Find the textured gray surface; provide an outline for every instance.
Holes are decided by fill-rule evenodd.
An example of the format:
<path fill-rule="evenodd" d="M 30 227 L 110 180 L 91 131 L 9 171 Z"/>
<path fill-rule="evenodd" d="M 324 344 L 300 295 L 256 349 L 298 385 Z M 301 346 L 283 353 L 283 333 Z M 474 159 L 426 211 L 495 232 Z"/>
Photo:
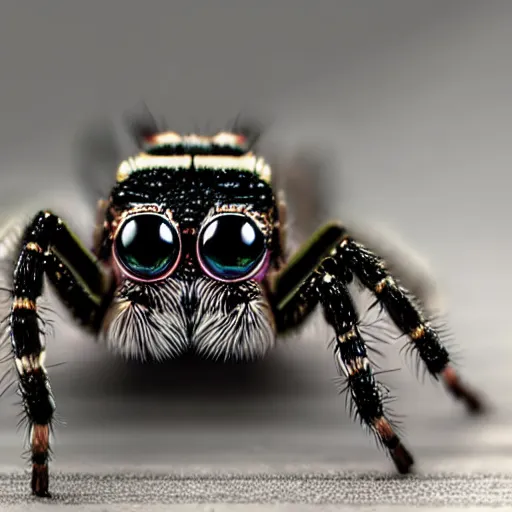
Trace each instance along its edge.
<path fill-rule="evenodd" d="M 246 476 L 240 475 L 142 475 L 94 475 L 81 473 L 55 475 L 53 479 L 53 503 L 61 505 L 108 505 L 123 504 L 127 505 L 236 503 L 241 504 L 272 504 L 347 505 L 355 506 L 400 505 L 413 507 L 430 506 L 491 506 L 498 502 L 505 506 L 512 506 L 512 477 L 504 475 L 461 475 L 437 474 L 432 476 L 410 477 L 401 479 L 368 475 L 360 476 L 341 473 L 323 474 L 289 474 L 273 475 L 263 474 Z M 0 477 L 2 505 L 11 505 L 35 502 L 26 497 L 26 476 L 10 476 Z"/>
<path fill-rule="evenodd" d="M 189 129 L 195 119 L 221 124 L 247 106 L 264 106 L 276 121 L 268 136 L 271 141 L 300 143 L 308 135 L 337 149 L 340 164 L 326 177 L 333 215 L 389 225 L 429 261 L 442 285 L 463 373 L 492 399 L 494 410 L 489 418 L 471 419 L 429 380 L 422 386 L 390 346 L 384 368 L 403 368 L 382 378 L 397 394 L 396 411 L 404 416 L 405 440 L 415 455 L 420 483 L 432 489 L 422 504 L 483 496 L 490 485 L 494 505 L 509 501 L 512 469 L 512 396 L 509 392 L 512 351 L 510 322 L 510 198 L 512 82 L 510 63 L 512 3 L 504 1 L 353 1 L 293 2 L 215 3 L 201 9 L 188 2 L 72 2 L 53 0 L 51 6 L 13 0 L 3 4 L 0 20 L 0 156 L 2 208 L 18 206 L 29 197 L 35 206 L 55 206 L 89 241 L 91 214 L 72 189 L 71 150 L 75 129 L 96 112 L 118 115 L 142 96 L 177 129 Z M 347 414 L 332 382 L 336 372 L 326 344 L 330 334 L 313 326 L 299 339 L 285 343 L 266 361 L 239 369 L 189 361 L 148 368 L 123 364 L 77 331 L 60 309 L 47 362 L 67 364 L 49 369 L 63 425 L 57 428 L 53 470 L 66 474 L 117 473 L 117 484 L 127 486 L 121 474 L 144 471 L 185 471 L 280 474 L 287 469 L 321 474 L 327 470 L 388 473 L 390 463 Z M 16 474 L 21 469 L 22 433 L 15 433 L 18 409 L 8 395 L 0 404 L 0 462 L 2 475 Z M 0 492 L 10 502 L 2 510 L 27 510 L 20 477 L 4 478 Z M 380 510 L 399 509 L 399 505 L 386 505 L 392 496 L 416 497 L 409 481 L 394 480 Z M 152 510 L 148 505 L 83 505 L 75 510 Z M 236 510 L 228 505 L 191 505 L 187 508 L 154 505 L 153 510 Z M 70 481 L 55 479 L 63 500 L 78 496 Z M 259 504 L 237 510 L 278 510 L 271 506 Z M 335 481 L 330 480 L 329 495 L 341 494 Z M 456 481 L 439 478 L 446 473 L 460 475 Z M 139 479 L 133 488 L 152 489 Z M 279 510 L 309 510 L 295 505 Z"/>

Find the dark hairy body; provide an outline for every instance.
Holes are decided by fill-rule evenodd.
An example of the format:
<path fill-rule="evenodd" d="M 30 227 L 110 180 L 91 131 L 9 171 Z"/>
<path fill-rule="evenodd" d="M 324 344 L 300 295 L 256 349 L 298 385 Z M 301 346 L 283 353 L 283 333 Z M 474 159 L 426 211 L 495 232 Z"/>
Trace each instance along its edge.
<path fill-rule="evenodd" d="M 43 279 L 46 275 L 60 297 L 84 328 L 91 330 L 113 350 L 123 356 L 143 361 L 167 359 L 191 351 L 205 357 L 223 360 L 244 360 L 263 357 L 274 345 L 278 336 L 300 326 L 319 304 L 335 334 L 334 351 L 338 370 L 345 379 L 355 412 L 388 451 L 400 473 L 409 472 L 414 459 L 401 442 L 385 410 L 385 394 L 375 377 L 359 325 L 359 318 L 347 286 L 355 279 L 372 292 L 417 353 L 431 375 L 443 381 L 449 391 L 475 413 L 483 408 L 478 396 L 462 383 L 437 332 L 410 295 L 389 272 L 383 260 L 352 237 L 344 225 L 334 222 L 323 227 L 290 260 L 286 254 L 285 203 L 275 193 L 268 164 L 251 152 L 245 137 L 237 133 L 220 133 L 213 137 L 184 136 L 141 125 L 136 137 L 142 150 L 138 156 L 121 163 L 108 199 L 99 202 L 93 249 L 87 251 L 59 216 L 47 210 L 37 213 L 25 230 L 14 271 L 10 322 L 13 353 L 19 378 L 19 388 L 30 427 L 32 462 L 32 493 L 49 497 L 48 455 L 49 437 L 55 405 L 44 363 L 44 348 L 37 302 L 43 292 Z"/>

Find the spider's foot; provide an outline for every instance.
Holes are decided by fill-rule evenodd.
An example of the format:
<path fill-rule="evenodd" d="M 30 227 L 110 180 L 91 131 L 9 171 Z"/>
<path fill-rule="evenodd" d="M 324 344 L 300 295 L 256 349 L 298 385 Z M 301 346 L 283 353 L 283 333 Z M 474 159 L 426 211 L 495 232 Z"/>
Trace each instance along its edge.
<path fill-rule="evenodd" d="M 33 464 L 32 473 L 32 494 L 36 496 L 46 498 L 52 497 L 48 490 L 49 477 L 48 474 L 48 466 L 45 464 Z"/>
<path fill-rule="evenodd" d="M 484 414 L 487 410 L 486 404 L 478 394 L 463 383 L 455 371 L 452 366 L 447 366 L 441 373 L 443 381 L 453 396 L 464 403 L 469 413 L 476 415 Z"/>
<path fill-rule="evenodd" d="M 39 498 L 51 498 L 52 496 L 48 490 L 44 491 L 33 491 L 33 495 L 38 497 Z"/>
<path fill-rule="evenodd" d="M 374 427 L 379 437 L 388 451 L 399 473 L 404 474 L 410 473 L 415 460 L 402 443 L 390 424 L 383 416 L 374 422 Z"/>
<path fill-rule="evenodd" d="M 397 469 L 400 474 L 406 474 L 411 473 L 414 460 L 411 454 L 397 438 L 397 445 L 393 448 L 389 448 L 390 454 Z"/>

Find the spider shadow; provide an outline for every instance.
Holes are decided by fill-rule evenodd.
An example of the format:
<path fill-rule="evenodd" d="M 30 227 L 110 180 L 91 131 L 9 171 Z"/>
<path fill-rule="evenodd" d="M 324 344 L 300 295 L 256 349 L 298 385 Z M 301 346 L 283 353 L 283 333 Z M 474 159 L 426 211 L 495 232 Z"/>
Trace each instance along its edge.
<path fill-rule="evenodd" d="M 131 361 L 119 361 L 111 368 L 111 372 L 105 374 L 109 393 L 120 393 L 124 396 L 161 397 L 181 399 L 246 398 L 264 398 L 279 392 L 292 390 L 289 378 L 283 379 L 284 374 L 288 377 L 294 373 L 291 362 L 277 354 L 270 354 L 265 360 L 250 362 L 220 362 L 204 360 L 190 353 L 177 359 L 158 363 L 139 363 Z"/>
<path fill-rule="evenodd" d="M 262 360 L 242 363 L 207 361 L 191 354 L 159 363 L 140 363 L 122 360 L 102 349 L 100 356 L 80 361 L 73 361 L 62 366 L 60 371 L 54 374 L 55 389 L 59 388 L 61 411 L 76 401 L 94 403 L 92 407 L 104 421 L 121 421 L 139 408 L 146 423 L 182 423 L 214 420 L 219 423 L 238 422 L 252 422 L 264 416 L 277 415 L 283 420 L 290 412 L 290 408 L 281 405 L 299 402 L 302 397 L 319 386 L 313 381 L 321 378 L 322 372 L 304 372 L 304 366 L 293 357 L 288 356 L 289 350 L 278 347 Z M 175 413 L 179 410 L 179 419 Z"/>

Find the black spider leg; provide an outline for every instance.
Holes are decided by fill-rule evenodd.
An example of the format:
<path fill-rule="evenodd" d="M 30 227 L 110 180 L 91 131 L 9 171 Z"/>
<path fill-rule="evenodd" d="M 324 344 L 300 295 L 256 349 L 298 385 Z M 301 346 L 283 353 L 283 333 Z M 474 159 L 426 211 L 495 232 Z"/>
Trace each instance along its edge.
<path fill-rule="evenodd" d="M 358 327 L 359 321 L 358 315 L 347 286 L 351 279 L 350 274 L 338 269 L 335 261 L 330 258 L 326 258 L 307 285 L 311 292 L 316 292 L 323 307 L 324 315 L 327 321 L 334 329 L 336 334 L 335 343 L 335 356 L 338 369 L 347 378 L 347 384 L 358 418 L 376 434 L 378 440 L 388 451 L 400 473 L 407 473 L 414 462 L 411 455 L 401 442 L 386 414 L 384 407 L 384 402 L 386 398 L 382 393 L 383 386 L 376 381 L 368 355 L 366 346 Z"/>
<path fill-rule="evenodd" d="M 339 243 L 345 233 L 345 228 L 336 222 L 324 226 L 316 232 L 304 246 L 292 257 L 283 270 L 278 275 L 273 283 L 267 284 L 276 322 L 278 332 L 282 333 L 299 328 L 317 306 L 319 299 L 317 295 L 310 293 L 309 287 L 303 285 L 309 282 L 314 272 L 328 255 Z"/>
<path fill-rule="evenodd" d="M 347 287 L 353 276 L 345 267 L 339 267 L 331 257 L 346 234 L 345 228 L 337 223 L 331 223 L 318 230 L 310 240 L 290 261 L 288 265 L 277 278 L 271 291 L 271 298 L 277 327 L 281 333 L 299 327 L 320 301 L 324 309 L 324 315 L 327 321 L 335 330 L 335 353 L 338 370 L 344 374 L 355 411 L 361 420 L 376 436 L 379 442 L 387 448 L 398 470 L 402 473 L 408 472 L 413 462 L 412 457 L 399 439 L 385 413 L 384 402 L 387 397 L 381 395 L 383 387 L 376 380 L 369 361 L 366 347 L 359 330 L 357 313 Z"/>
<path fill-rule="evenodd" d="M 30 437 L 32 460 L 32 492 L 38 496 L 48 497 L 48 469 L 49 437 L 55 404 L 46 370 L 44 366 L 45 346 L 41 339 L 40 324 L 37 302 L 43 291 L 43 280 L 45 273 L 54 284 L 60 296 L 81 322 L 94 328 L 98 325 L 108 296 L 109 280 L 94 258 L 79 242 L 59 217 L 47 211 L 41 211 L 34 218 L 25 231 L 19 257 L 14 271 L 13 298 L 10 317 L 11 341 L 19 378 L 19 389 L 31 430 Z"/>
<path fill-rule="evenodd" d="M 355 274 L 364 286 L 373 291 L 377 298 L 401 332 L 409 336 L 412 344 L 425 364 L 429 373 L 436 379 L 441 379 L 451 394 L 463 401 L 470 412 L 476 413 L 483 411 L 483 403 L 476 393 L 463 383 L 451 364 L 450 356 L 440 339 L 439 335 L 415 304 L 413 298 L 396 281 L 387 271 L 384 263 L 377 255 L 347 236 L 343 240 L 335 251 L 334 259 L 340 264 Z"/>

